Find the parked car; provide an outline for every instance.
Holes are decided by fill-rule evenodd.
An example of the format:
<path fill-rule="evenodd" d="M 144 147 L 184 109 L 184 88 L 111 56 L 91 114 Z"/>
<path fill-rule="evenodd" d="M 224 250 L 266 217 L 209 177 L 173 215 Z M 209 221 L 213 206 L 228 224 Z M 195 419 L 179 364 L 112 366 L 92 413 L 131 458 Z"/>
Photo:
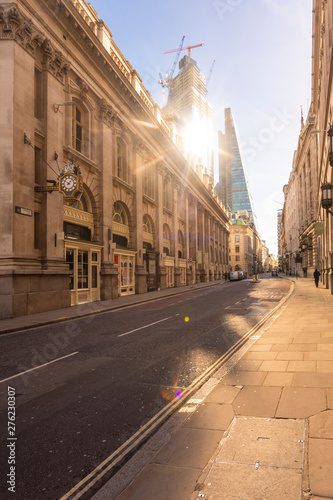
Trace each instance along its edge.
<path fill-rule="evenodd" d="M 271 276 L 278 276 L 278 271 L 277 270 L 273 270 L 271 274 L 273 275 Z"/>
<path fill-rule="evenodd" d="M 239 271 L 231 271 L 229 277 L 230 281 L 240 280 L 241 279 Z"/>

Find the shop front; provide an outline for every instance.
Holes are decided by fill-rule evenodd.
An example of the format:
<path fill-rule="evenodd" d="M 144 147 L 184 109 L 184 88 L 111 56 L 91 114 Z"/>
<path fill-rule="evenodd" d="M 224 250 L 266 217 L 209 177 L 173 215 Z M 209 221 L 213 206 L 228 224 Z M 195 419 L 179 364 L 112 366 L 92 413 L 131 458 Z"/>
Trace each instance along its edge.
<path fill-rule="evenodd" d="M 101 251 L 101 247 L 96 245 L 82 242 L 73 242 L 65 241 L 66 262 L 69 266 L 70 274 L 71 305 L 75 305 L 100 300 L 100 273 Z"/>
<path fill-rule="evenodd" d="M 128 250 L 118 248 L 114 250 L 114 264 L 116 269 L 118 273 L 117 278 L 118 295 L 121 296 L 133 294 L 135 293 L 135 252 Z"/>

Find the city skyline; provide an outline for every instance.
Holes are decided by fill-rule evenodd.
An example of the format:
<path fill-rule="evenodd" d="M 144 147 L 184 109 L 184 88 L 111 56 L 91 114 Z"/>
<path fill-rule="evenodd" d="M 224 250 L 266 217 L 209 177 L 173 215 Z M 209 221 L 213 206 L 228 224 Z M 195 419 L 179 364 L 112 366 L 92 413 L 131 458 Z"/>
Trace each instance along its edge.
<path fill-rule="evenodd" d="M 180 6 L 173 0 L 167 3 L 147 1 L 139 4 L 128 1 L 106 4 L 100 0 L 94 0 L 92 4 L 101 19 L 107 23 L 115 41 L 124 55 L 138 72 L 146 88 L 162 109 L 162 87 L 158 84 L 159 74 L 165 75 L 172 65 L 175 55 L 164 52 L 178 47 L 181 39 L 185 34 L 184 46 L 205 43 L 192 51 L 192 57 L 198 62 L 198 66 L 207 79 L 214 60 L 215 64 L 209 83 L 207 97 L 212 106 L 213 112 L 214 139 L 217 147 L 217 133 L 224 128 L 224 109 L 230 107 L 238 127 L 243 158 L 258 220 L 258 231 L 267 244 L 271 252 L 277 253 L 277 211 L 283 204 L 283 185 L 288 182 L 301 125 L 301 105 L 306 118 L 311 96 L 311 55 L 312 1 L 260 0 L 255 5 L 247 0 L 203 3 L 198 0 L 194 1 L 185 0 Z M 216 154 L 215 159 L 215 180 L 217 183 L 218 163 Z"/>

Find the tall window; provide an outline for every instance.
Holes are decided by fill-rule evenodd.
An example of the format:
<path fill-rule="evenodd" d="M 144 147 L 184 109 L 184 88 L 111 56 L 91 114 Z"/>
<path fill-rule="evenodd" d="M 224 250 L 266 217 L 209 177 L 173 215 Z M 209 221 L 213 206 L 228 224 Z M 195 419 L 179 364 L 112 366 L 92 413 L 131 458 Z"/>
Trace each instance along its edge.
<path fill-rule="evenodd" d="M 163 228 L 163 253 L 167 254 L 165 255 L 170 255 L 170 241 L 171 237 L 170 234 L 170 229 L 168 225 L 164 223 Z"/>
<path fill-rule="evenodd" d="M 144 165 L 143 178 L 143 190 L 144 194 L 152 198 L 153 198 L 153 183 L 152 170 L 150 166 L 146 165 Z"/>
<path fill-rule="evenodd" d="M 34 114 L 35 118 L 41 119 L 42 117 L 43 100 L 42 85 L 42 73 L 39 69 L 35 67 L 34 84 Z"/>
<path fill-rule="evenodd" d="M 83 140 L 84 134 L 83 117 L 83 113 L 81 109 L 78 105 L 73 105 L 72 126 L 72 144 L 73 148 L 79 152 L 83 152 Z"/>
<path fill-rule="evenodd" d="M 184 254 L 183 247 L 183 235 L 181 231 L 179 229 L 178 234 L 178 256 L 179 258 L 183 258 L 183 252 Z"/>
<path fill-rule="evenodd" d="M 240 237 L 241 236 L 237 235 L 235 237 L 235 242 L 239 242 L 240 241 Z"/>
<path fill-rule="evenodd" d="M 116 166 L 116 176 L 128 182 L 127 168 L 126 159 L 126 146 L 123 140 L 119 138 L 117 138 L 117 142 L 116 149 L 117 147 Z"/>
<path fill-rule="evenodd" d="M 171 209 L 171 183 L 166 180 L 165 180 L 163 184 L 163 206 L 169 209 Z"/>

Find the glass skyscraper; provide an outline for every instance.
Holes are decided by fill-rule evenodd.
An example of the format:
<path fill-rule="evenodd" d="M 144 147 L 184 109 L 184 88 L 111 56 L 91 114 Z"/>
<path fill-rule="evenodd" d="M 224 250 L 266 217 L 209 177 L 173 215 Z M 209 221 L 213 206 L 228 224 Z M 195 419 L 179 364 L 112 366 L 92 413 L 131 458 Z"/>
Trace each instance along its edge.
<path fill-rule="evenodd" d="M 230 108 L 225 108 L 225 133 L 218 131 L 219 159 L 219 181 L 216 190 L 222 202 L 229 211 L 233 213 L 246 210 L 249 214 L 254 222 L 255 216 L 253 208 L 244 166 L 243 164 L 236 127 L 234 121 Z"/>

